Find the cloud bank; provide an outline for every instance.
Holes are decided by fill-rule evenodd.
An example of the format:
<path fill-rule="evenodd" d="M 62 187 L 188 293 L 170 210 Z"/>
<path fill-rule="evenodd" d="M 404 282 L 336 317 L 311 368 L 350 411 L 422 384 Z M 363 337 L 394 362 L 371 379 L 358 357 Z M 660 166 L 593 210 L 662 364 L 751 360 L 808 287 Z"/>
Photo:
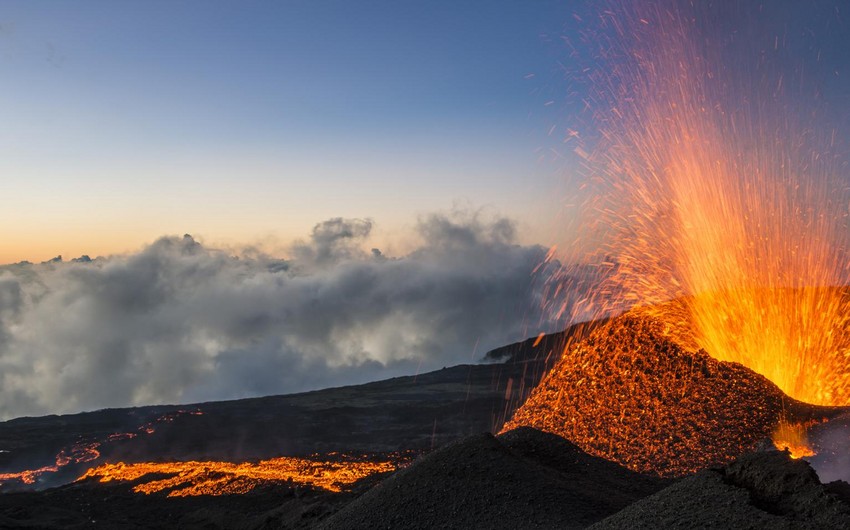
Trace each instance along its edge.
<path fill-rule="evenodd" d="M 545 259 L 543 247 L 517 245 L 513 222 L 503 218 L 483 219 L 478 214 L 456 214 L 422 217 L 417 229 L 423 243 L 414 251 L 402 257 L 386 257 L 379 250 L 361 251 L 373 228 L 370 220 L 332 219 L 316 225 L 309 240 L 293 246 L 287 260 L 247 251 L 238 256 L 205 247 L 189 236 L 163 238 L 133 255 L 0 267 L 0 418 L 146 404 L 187 402 L 286 393 L 361 382 L 477 360 L 488 350 L 558 325 L 545 319 L 541 302 L 542 282 L 532 271 Z"/>

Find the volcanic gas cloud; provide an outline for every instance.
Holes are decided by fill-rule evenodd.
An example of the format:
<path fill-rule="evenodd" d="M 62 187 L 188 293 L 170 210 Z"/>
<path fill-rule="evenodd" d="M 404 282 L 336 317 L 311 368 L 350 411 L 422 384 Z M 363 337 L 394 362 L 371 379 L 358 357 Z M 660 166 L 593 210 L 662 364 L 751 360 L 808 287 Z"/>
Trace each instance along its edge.
<path fill-rule="evenodd" d="M 848 168 L 841 156 L 843 144 L 822 97 L 821 71 L 831 68 L 804 28 L 766 24 L 762 6 L 674 2 L 625 2 L 602 13 L 587 40 L 599 44 L 580 69 L 591 90 L 585 106 L 593 111 L 587 133 L 571 130 L 567 143 L 580 142 L 575 151 L 583 159 L 586 200 L 568 239 L 554 255 L 594 262 L 605 278 L 581 309 L 602 317 L 628 306 L 638 307 L 581 343 L 567 345 L 561 360 L 507 427 L 529 425 L 567 436 L 590 452 L 624 463 L 633 469 L 674 475 L 727 460 L 757 445 L 758 439 L 773 433 L 778 440 L 794 435 L 805 453 L 804 428 L 828 410 L 802 407 L 796 400 L 816 405 L 850 405 L 850 291 L 846 289 L 850 232 L 848 228 Z M 567 290 L 587 273 L 566 267 L 552 285 L 553 292 Z M 766 377 L 759 378 L 738 366 L 717 361 L 736 362 Z"/>

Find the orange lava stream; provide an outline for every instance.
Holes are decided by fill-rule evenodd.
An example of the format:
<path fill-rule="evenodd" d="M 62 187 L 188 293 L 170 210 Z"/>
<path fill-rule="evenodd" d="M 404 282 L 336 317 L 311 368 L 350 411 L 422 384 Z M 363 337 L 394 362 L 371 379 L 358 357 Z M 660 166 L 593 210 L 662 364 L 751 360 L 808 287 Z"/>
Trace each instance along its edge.
<path fill-rule="evenodd" d="M 100 457 L 100 453 L 97 448 L 101 445 L 98 442 L 86 443 L 79 442 L 68 449 L 63 449 L 55 458 L 55 464 L 34 469 L 11 473 L 0 473 L 0 485 L 7 482 L 20 482 L 24 484 L 31 485 L 36 483 L 39 477 L 47 473 L 56 473 L 63 467 L 70 464 L 83 463 L 93 461 Z"/>
<path fill-rule="evenodd" d="M 197 410 L 191 411 L 179 410 L 167 413 L 137 428 L 135 432 L 121 432 L 111 434 L 101 441 L 80 441 L 69 447 L 63 449 L 56 455 L 54 464 L 32 469 L 9 473 L 0 473 L 0 487 L 5 483 L 13 483 L 17 482 L 28 485 L 34 485 L 42 475 L 59 472 L 63 467 L 73 464 L 92 462 L 101 457 L 100 447 L 105 443 L 110 443 L 138 437 L 141 433 L 152 434 L 156 431 L 156 425 L 163 423 L 170 423 L 182 415 L 202 415 L 203 413 Z"/>
<path fill-rule="evenodd" d="M 38 477 L 43 474 L 58 471 L 58 466 L 45 466 L 40 468 L 32 470 L 28 470 L 12 473 L 0 473 L 0 483 L 9 482 L 20 481 L 21 483 L 30 485 L 35 483 Z"/>
<path fill-rule="evenodd" d="M 603 13 L 598 62 L 590 71 L 594 103 L 600 109 L 593 119 L 602 131 L 591 152 L 576 150 L 587 162 L 590 196 L 578 221 L 578 237 L 567 245 L 566 255 L 598 254 L 597 268 L 606 270 L 605 280 L 584 303 L 583 313 L 599 316 L 633 305 L 654 305 L 679 297 L 685 306 L 684 314 L 656 315 L 673 323 L 688 322 L 694 345 L 720 360 L 738 362 L 767 377 L 791 397 L 818 405 L 850 405 L 850 298 L 845 288 L 850 234 L 847 224 L 848 186 L 840 180 L 846 171 L 835 152 L 835 132 L 819 129 L 817 109 L 795 110 L 806 98 L 817 99 L 804 78 L 791 79 L 775 66 L 782 58 L 781 40 L 751 38 L 767 49 L 754 49 L 752 62 L 724 55 L 724 41 L 709 31 L 714 15 L 704 3 L 633 2 Z M 558 283 L 576 283 L 576 271 L 565 269 Z M 796 84 L 792 96 L 784 93 L 793 80 Z"/>
<path fill-rule="evenodd" d="M 303 485 L 308 485 L 336 492 L 344 487 L 370 475 L 392 471 L 398 467 L 394 461 L 336 460 L 327 461 L 290 457 L 280 457 L 253 463 L 239 463 L 212 461 L 196 461 L 161 463 L 106 464 L 88 470 L 78 481 L 93 478 L 100 482 L 121 481 L 132 482 L 154 475 L 134 487 L 134 492 L 148 494 L 166 491 L 169 497 L 244 494 L 264 485 L 290 482 Z"/>

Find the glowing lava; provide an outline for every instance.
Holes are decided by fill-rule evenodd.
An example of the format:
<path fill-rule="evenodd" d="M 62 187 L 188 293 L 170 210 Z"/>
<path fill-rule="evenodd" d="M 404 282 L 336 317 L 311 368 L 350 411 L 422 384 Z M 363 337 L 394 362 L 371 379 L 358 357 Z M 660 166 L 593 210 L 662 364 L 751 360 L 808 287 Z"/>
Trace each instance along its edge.
<path fill-rule="evenodd" d="M 163 415 L 138 427 L 134 432 L 124 432 L 114 433 L 101 440 L 81 440 L 69 447 L 64 448 L 56 455 L 53 463 L 39 468 L 7 473 L 0 473 L 0 486 L 18 483 L 28 485 L 34 485 L 45 475 L 57 473 L 68 465 L 81 464 L 95 461 L 101 457 L 101 448 L 105 444 L 138 437 L 142 433 L 149 435 L 155 432 L 158 424 L 172 422 L 179 417 L 185 415 L 202 415 L 202 411 L 196 410 L 188 411 L 178 410 Z"/>
<path fill-rule="evenodd" d="M 45 466 L 40 468 L 11 473 L 0 473 L 0 485 L 7 482 L 18 482 L 29 485 L 35 484 L 35 483 L 40 476 L 45 473 L 53 473 L 58 471 L 59 467 L 54 465 L 52 466 Z"/>
<path fill-rule="evenodd" d="M 34 469 L 11 473 L 0 473 L 0 486 L 5 483 L 18 482 L 28 485 L 34 485 L 42 475 L 50 473 L 56 473 L 62 468 L 70 464 L 83 463 L 93 461 L 100 457 L 100 453 L 97 449 L 102 445 L 98 442 L 79 442 L 68 448 L 63 449 L 56 455 L 54 464 Z"/>
<path fill-rule="evenodd" d="M 774 445 L 778 450 L 788 450 L 792 458 L 796 459 L 814 456 L 817 454 L 808 442 L 807 435 L 807 428 L 811 425 L 807 423 L 794 423 L 782 420 L 778 425 L 771 437 Z"/>
<path fill-rule="evenodd" d="M 704 351 L 691 351 L 676 339 L 680 334 L 667 323 L 652 316 L 642 309 L 634 309 L 593 330 L 586 337 L 567 345 L 560 359 L 504 427 L 503 432 L 524 425 L 564 437 L 589 453 L 618 463 L 634 471 L 672 477 L 686 475 L 713 465 L 727 464 L 742 454 L 759 448 L 775 431 L 782 418 L 795 422 L 802 432 L 815 419 L 827 417 L 834 409 L 815 407 L 791 400 L 766 378 L 738 364 L 716 361 Z M 803 446 L 789 438 L 783 438 L 793 451 Z"/>
<path fill-rule="evenodd" d="M 343 487 L 371 475 L 393 471 L 398 467 L 398 460 L 371 461 L 366 459 L 339 458 L 331 460 L 280 457 L 253 463 L 238 463 L 211 461 L 197 461 L 162 463 L 105 464 L 89 470 L 77 480 L 96 479 L 100 482 L 121 481 L 142 481 L 132 489 L 137 493 L 149 494 L 166 491 L 169 497 L 212 495 L 244 494 L 264 485 L 291 483 L 316 487 L 332 491 L 340 491 Z"/>
<path fill-rule="evenodd" d="M 804 36 L 771 33 L 762 22 L 768 4 L 661 2 L 629 2 L 598 14 L 603 28 L 591 37 L 600 45 L 587 69 L 592 93 L 587 99 L 599 137 L 585 139 L 577 149 L 590 176 L 584 213 L 578 217 L 578 238 L 567 245 L 567 256 L 587 255 L 588 248 L 605 259 L 596 261 L 607 277 L 578 311 L 600 317 L 624 306 L 655 305 L 677 298 L 684 306 L 684 313 L 656 314 L 674 324 L 687 321 L 695 344 L 719 360 L 738 362 L 767 377 L 793 398 L 819 405 L 850 405 L 850 306 L 846 289 L 849 245 L 847 165 L 838 156 L 840 142 L 821 103 L 817 72 L 827 66 L 791 50 L 810 49 Z M 567 268 L 557 281 L 569 289 L 579 274 Z"/>

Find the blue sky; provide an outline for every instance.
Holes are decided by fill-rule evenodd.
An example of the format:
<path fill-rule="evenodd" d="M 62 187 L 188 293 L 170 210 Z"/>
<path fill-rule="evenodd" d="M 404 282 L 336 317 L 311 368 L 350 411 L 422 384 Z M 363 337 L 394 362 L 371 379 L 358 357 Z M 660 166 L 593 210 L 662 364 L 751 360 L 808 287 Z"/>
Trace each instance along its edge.
<path fill-rule="evenodd" d="M 376 222 L 371 243 L 394 255 L 416 247 L 410 238 L 418 216 L 459 205 L 496 211 L 518 220 L 522 242 L 549 245 L 557 240 L 565 203 L 573 202 L 575 165 L 552 154 L 573 149 L 560 141 L 581 124 L 572 105 L 583 99 L 574 46 L 584 55 L 593 47 L 578 32 L 598 23 L 599 4 L 575 1 L 287 1 L 273 2 L 166 1 L 4 2 L 0 5 L 0 170 L 5 207 L 0 210 L 0 263 L 134 251 L 164 235 L 190 233 L 210 245 L 235 248 L 256 244 L 282 255 L 291 240 L 307 236 L 315 224 L 332 217 L 371 218 Z M 776 2 L 762 10 L 720 5 L 722 42 L 731 55 L 726 67 L 749 66 L 759 48 L 781 37 L 784 60 L 776 62 L 788 75 L 817 84 L 828 109 L 820 114 L 847 130 L 848 78 L 845 73 L 848 32 L 839 3 L 821 1 L 803 10 L 796 2 Z M 811 106 L 809 92 L 797 94 L 789 84 L 787 95 Z M 735 39 L 742 28 L 755 30 L 755 36 Z"/>
<path fill-rule="evenodd" d="M 0 261 L 41 260 L 57 254 L 106 253 L 133 250 L 163 234 L 191 232 L 214 244 L 284 243 L 307 233 L 314 223 L 333 216 L 374 218 L 386 242 L 403 240 L 405 227 L 414 223 L 417 215 L 451 207 L 457 201 L 518 217 L 525 240 L 543 239 L 544 210 L 553 206 L 552 191 L 558 184 L 558 164 L 539 160 L 551 125 L 558 119 L 553 106 L 545 106 L 559 88 L 559 34 L 570 17 L 570 2 L 456 2 L 320 1 L 252 2 L 88 2 L 5 2 L 0 8 L 0 113 L 0 162 L 4 192 L 12 206 L 0 215 L 0 231 L 7 242 Z"/>

